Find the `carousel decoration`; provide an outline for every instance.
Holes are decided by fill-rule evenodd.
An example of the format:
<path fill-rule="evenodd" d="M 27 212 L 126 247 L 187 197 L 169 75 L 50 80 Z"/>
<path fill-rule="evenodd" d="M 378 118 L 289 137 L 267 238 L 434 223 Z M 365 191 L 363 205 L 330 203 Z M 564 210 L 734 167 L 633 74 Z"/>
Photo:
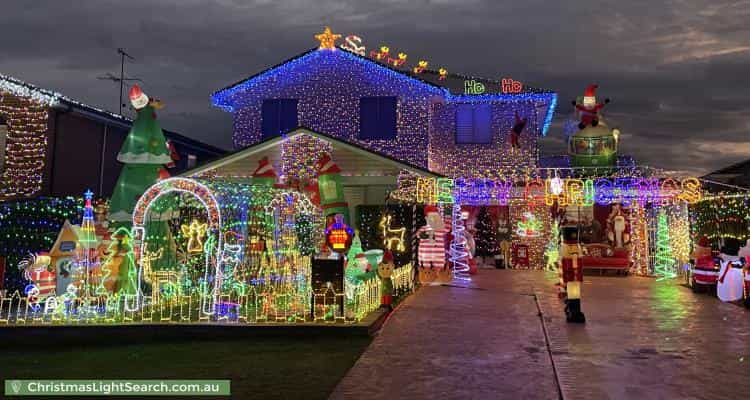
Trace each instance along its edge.
<path fill-rule="evenodd" d="M 608 98 L 604 103 L 598 103 L 595 94 L 598 85 L 589 85 L 582 96 L 572 102 L 579 122 L 578 126 L 579 130 L 569 137 L 568 151 L 571 158 L 571 165 L 575 167 L 611 167 L 616 166 L 618 142 L 620 133 L 618 129 L 611 129 L 604 120 L 601 111 L 606 103 L 610 103 Z"/>

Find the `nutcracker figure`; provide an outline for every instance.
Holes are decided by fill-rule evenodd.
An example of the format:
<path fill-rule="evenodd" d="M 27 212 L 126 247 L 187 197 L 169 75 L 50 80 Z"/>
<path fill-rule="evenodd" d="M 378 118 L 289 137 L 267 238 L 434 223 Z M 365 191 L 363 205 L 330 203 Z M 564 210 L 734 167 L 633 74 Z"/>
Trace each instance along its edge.
<path fill-rule="evenodd" d="M 560 250 L 560 254 L 562 261 L 560 293 L 565 302 L 565 307 L 566 319 L 568 322 L 581 323 L 585 323 L 585 316 L 581 310 L 581 300 L 580 296 L 583 277 L 583 271 L 578 258 L 583 256 L 583 251 L 578 239 L 578 228 L 575 226 L 566 226 L 561 229 L 563 238 Z"/>

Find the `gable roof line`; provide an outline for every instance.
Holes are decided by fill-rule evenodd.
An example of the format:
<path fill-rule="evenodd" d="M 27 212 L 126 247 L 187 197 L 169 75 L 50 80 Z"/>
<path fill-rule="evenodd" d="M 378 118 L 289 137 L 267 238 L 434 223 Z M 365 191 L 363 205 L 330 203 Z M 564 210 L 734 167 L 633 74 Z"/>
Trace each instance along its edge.
<path fill-rule="evenodd" d="M 417 82 L 441 91 L 449 99 L 455 96 L 448 88 L 423 79 L 407 70 L 398 69 L 390 65 L 379 62 L 368 57 L 357 54 L 338 46 L 336 50 L 341 51 L 359 60 L 373 64 L 411 79 Z M 273 70 L 281 67 L 288 63 L 298 60 L 320 50 L 315 47 L 261 71 L 246 78 L 240 80 L 214 92 L 211 96 L 212 100 L 217 96 L 222 94 L 240 85 L 247 83 L 260 77 Z M 542 89 L 529 86 L 525 86 L 532 89 L 532 91 L 513 94 L 506 94 L 502 93 L 492 94 L 486 94 L 483 96 L 506 96 L 510 99 L 525 95 L 545 95 L 555 94 L 553 90 Z M 476 77 L 453 73 L 447 74 L 452 77 L 464 79 L 476 79 L 497 84 L 501 81 L 480 77 Z M 437 71 L 426 68 L 425 72 L 437 75 Z M 220 105 L 214 102 L 214 106 L 221 107 Z"/>
<path fill-rule="evenodd" d="M 386 162 L 395 166 L 413 173 L 435 177 L 444 177 L 442 175 L 432 172 L 425 168 L 414 165 L 410 163 L 401 161 L 382 153 L 365 148 L 356 144 L 350 143 L 324 133 L 317 132 L 304 126 L 300 126 L 287 133 L 271 137 L 255 144 L 244 147 L 228 154 L 214 161 L 202 165 L 191 170 L 186 171 L 178 176 L 189 177 L 216 169 L 228 164 L 246 157 L 272 148 L 283 141 L 297 136 L 306 134 L 324 140 L 332 142 L 337 145 L 371 158 Z"/>

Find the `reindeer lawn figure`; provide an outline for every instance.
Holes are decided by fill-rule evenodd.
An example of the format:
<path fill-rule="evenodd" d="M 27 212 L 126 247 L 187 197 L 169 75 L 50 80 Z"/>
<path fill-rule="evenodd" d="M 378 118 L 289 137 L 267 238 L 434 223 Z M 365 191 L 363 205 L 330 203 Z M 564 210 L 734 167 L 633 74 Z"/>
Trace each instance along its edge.
<path fill-rule="evenodd" d="M 392 215 L 384 215 L 379 225 L 382 230 L 384 246 L 387 250 L 402 252 L 405 251 L 404 240 L 406 229 L 405 227 L 395 229 L 391 228 L 391 223 Z"/>

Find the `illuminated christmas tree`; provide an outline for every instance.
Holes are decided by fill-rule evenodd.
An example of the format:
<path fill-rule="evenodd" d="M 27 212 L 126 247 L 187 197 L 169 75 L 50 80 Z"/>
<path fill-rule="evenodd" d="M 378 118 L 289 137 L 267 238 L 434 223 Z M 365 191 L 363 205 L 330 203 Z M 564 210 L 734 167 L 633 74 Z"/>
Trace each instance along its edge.
<path fill-rule="evenodd" d="M 93 193 L 88 189 L 84 194 L 85 204 L 83 218 L 81 224 L 81 228 L 79 237 L 79 241 L 84 248 L 88 249 L 94 247 L 97 241 L 94 223 L 94 213 L 92 203 Z"/>
<path fill-rule="evenodd" d="M 669 231 L 669 226 L 666 214 L 662 211 L 658 213 L 657 226 L 656 249 L 654 267 L 654 274 L 657 276 L 658 280 L 673 278 L 677 275 L 673 271 L 674 261 L 670 244 Z"/>
<path fill-rule="evenodd" d="M 316 252 L 318 247 L 315 238 L 315 232 L 312 219 L 310 216 L 304 215 L 299 215 L 296 220 L 295 228 L 297 235 L 297 243 L 301 255 L 306 256 L 312 255 Z"/>
<path fill-rule="evenodd" d="M 475 237 L 476 251 L 476 255 L 482 257 L 493 256 L 499 252 L 496 231 L 493 225 L 490 214 L 487 207 L 482 207 L 479 212 L 475 226 L 476 232 Z"/>

